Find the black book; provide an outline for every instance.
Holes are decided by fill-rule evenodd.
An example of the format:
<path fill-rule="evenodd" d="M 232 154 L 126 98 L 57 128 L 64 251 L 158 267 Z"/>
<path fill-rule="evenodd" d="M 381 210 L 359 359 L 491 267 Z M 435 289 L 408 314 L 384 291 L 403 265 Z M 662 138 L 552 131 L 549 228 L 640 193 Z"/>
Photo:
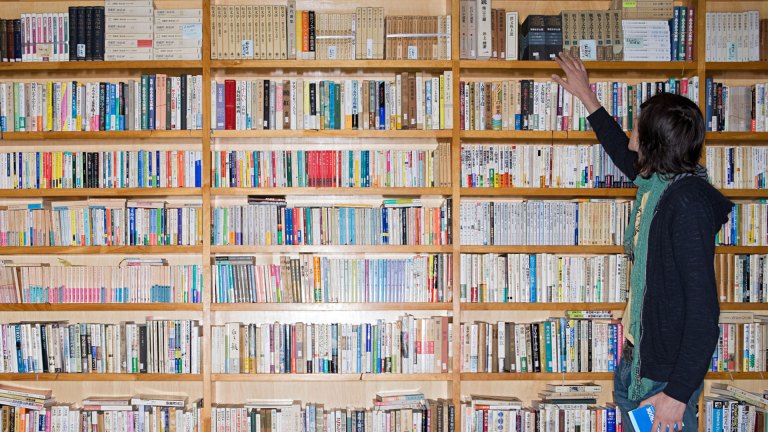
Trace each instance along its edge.
<path fill-rule="evenodd" d="M 123 82 L 118 83 L 120 89 L 119 106 L 119 124 L 122 125 L 121 129 L 125 129 L 126 122 L 126 94 L 128 90 L 128 84 Z"/>
<path fill-rule="evenodd" d="M 544 52 L 545 56 L 544 60 L 553 60 L 558 53 L 563 50 L 563 42 L 562 19 L 561 15 L 549 15 L 544 18 L 545 32 L 545 48 Z"/>
<path fill-rule="evenodd" d="M 14 51 L 15 61 L 20 62 L 22 58 L 21 25 L 21 19 L 13 20 L 14 44 Z"/>
<path fill-rule="evenodd" d="M 316 108 L 316 84 L 314 83 L 310 83 L 309 87 L 310 109 L 310 115 L 313 116 L 317 115 Z"/>
<path fill-rule="evenodd" d="M 263 83 L 263 129 L 267 130 L 272 128 L 270 124 L 270 115 L 269 111 L 270 105 L 270 93 L 271 85 L 269 80 L 264 80 Z M 313 84 L 310 84 L 310 92 L 311 104 L 314 108 L 314 102 L 312 99 L 312 88 Z"/>
<path fill-rule="evenodd" d="M 455 432 L 455 407 L 453 404 L 449 404 L 448 407 L 448 432 Z"/>
<path fill-rule="evenodd" d="M 105 11 L 103 6 L 94 7 L 94 20 L 93 37 L 94 47 L 93 60 L 102 61 L 104 60 L 105 44 Z"/>
<path fill-rule="evenodd" d="M 138 326 L 139 336 L 139 373 L 147 373 L 147 324 L 143 324 Z"/>
<path fill-rule="evenodd" d="M 53 372 L 49 370 L 48 353 L 48 348 L 47 346 L 48 342 L 47 329 L 47 325 L 44 324 L 40 326 L 40 335 L 41 341 L 40 339 L 41 346 L 42 368 L 43 372 Z"/>
<path fill-rule="evenodd" d="M 94 60 L 95 50 L 95 7 L 91 6 L 85 8 L 85 15 L 84 19 L 85 27 L 85 60 L 90 61 Z"/>
<path fill-rule="evenodd" d="M 0 19 L 0 59 L 3 63 L 8 61 L 7 54 L 7 44 L 6 37 L 7 39 L 6 30 L 6 26 L 7 20 L 3 19 Z"/>
<path fill-rule="evenodd" d="M 309 52 L 315 52 L 316 50 L 315 32 L 316 30 L 315 12 L 311 10 L 308 13 L 308 29 L 309 37 L 308 44 Z"/>
<path fill-rule="evenodd" d="M 521 60 L 548 60 L 545 54 L 546 41 L 545 22 L 545 15 L 529 15 L 524 21 L 521 27 L 520 36 L 520 49 L 519 51 Z"/>
<path fill-rule="evenodd" d="M 530 110 L 529 101 L 529 96 L 531 93 L 530 84 L 530 80 L 522 80 L 520 89 L 521 93 L 520 97 L 521 105 L 521 130 L 530 130 L 529 114 Z"/>
<path fill-rule="evenodd" d="M 15 61 L 14 40 L 14 29 L 13 20 L 5 20 L 6 25 L 5 30 L 5 45 L 4 50 L 5 54 L 4 57 L 9 61 Z"/>
<path fill-rule="evenodd" d="M 528 326 L 530 327 L 531 341 L 531 349 L 533 372 L 541 372 L 540 352 L 539 335 L 539 328 L 538 323 L 532 323 Z"/>
<path fill-rule="evenodd" d="M 78 6 L 70 6 L 68 9 L 69 22 L 69 26 L 68 30 L 69 34 L 69 46 L 70 60 L 77 60 L 77 47 L 78 43 L 77 36 L 77 28 Z"/>
<path fill-rule="evenodd" d="M 88 49 L 88 42 L 86 29 L 87 25 L 87 13 L 88 7 L 76 7 L 77 12 L 75 36 L 77 41 L 77 44 L 74 51 L 70 50 L 71 56 L 74 52 L 76 60 L 81 61 L 86 60 Z M 72 18 L 70 16 L 70 22 L 72 22 Z M 72 33 L 69 34 L 72 38 Z"/>
<path fill-rule="evenodd" d="M 181 114 L 180 129 L 185 131 L 187 128 L 187 75 L 185 74 L 180 76 L 180 110 Z"/>
<path fill-rule="evenodd" d="M 106 107 L 107 83 L 101 82 L 99 85 L 99 130 L 102 131 L 106 130 Z"/>

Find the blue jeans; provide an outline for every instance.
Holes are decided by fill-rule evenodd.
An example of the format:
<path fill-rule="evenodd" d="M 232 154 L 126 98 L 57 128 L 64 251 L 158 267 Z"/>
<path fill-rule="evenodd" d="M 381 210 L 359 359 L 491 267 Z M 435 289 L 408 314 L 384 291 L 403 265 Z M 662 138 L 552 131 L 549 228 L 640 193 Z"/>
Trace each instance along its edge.
<path fill-rule="evenodd" d="M 622 419 L 622 423 L 625 431 L 632 431 L 631 421 L 629 419 L 628 412 L 638 407 L 639 402 L 628 400 L 628 390 L 631 380 L 631 366 L 632 362 L 630 353 L 625 352 L 619 364 L 618 370 L 614 375 L 614 395 L 615 401 L 621 411 Z M 692 395 L 684 411 L 682 432 L 691 432 L 698 431 L 698 425 L 697 414 L 699 397 L 703 387 L 703 382 L 699 387 Z M 668 383 L 662 382 L 654 381 L 651 391 L 641 398 L 641 402 L 647 398 L 661 392 Z"/>

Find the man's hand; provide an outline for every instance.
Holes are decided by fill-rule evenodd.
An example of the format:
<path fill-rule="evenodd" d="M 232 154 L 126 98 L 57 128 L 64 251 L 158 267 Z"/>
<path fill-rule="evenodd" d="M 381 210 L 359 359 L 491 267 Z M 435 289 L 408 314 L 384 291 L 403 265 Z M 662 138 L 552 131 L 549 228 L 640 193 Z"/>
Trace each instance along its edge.
<path fill-rule="evenodd" d="M 654 405 L 654 421 L 650 432 L 656 432 L 660 426 L 662 432 L 672 432 L 676 430 L 682 430 L 682 421 L 686 404 L 670 397 L 662 392 L 650 397 L 639 404 L 639 406 Z"/>
<path fill-rule="evenodd" d="M 558 75 L 553 74 L 552 79 L 570 93 L 581 101 L 590 114 L 599 109 L 601 105 L 591 88 L 589 83 L 588 74 L 584 65 L 580 59 L 573 57 L 566 53 L 561 52 L 554 58 L 566 74 L 566 80 Z"/>

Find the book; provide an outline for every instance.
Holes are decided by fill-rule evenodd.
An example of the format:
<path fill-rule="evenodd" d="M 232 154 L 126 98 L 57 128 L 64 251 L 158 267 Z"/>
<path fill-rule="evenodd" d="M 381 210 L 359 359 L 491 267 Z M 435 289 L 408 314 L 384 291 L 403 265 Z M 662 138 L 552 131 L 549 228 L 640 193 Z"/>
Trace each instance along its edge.
<path fill-rule="evenodd" d="M 653 405 L 645 405 L 629 411 L 628 415 L 632 423 L 632 425 L 636 431 L 650 431 L 653 424 L 655 411 Z"/>

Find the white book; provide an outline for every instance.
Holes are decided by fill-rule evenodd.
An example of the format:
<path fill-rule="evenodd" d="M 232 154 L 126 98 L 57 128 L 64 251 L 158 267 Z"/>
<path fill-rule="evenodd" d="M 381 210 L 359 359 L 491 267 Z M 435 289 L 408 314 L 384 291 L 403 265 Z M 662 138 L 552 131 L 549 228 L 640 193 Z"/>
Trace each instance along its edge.
<path fill-rule="evenodd" d="M 518 12 L 510 12 L 506 12 L 506 60 L 518 60 L 518 27 L 519 17 Z"/>
<path fill-rule="evenodd" d="M 476 0 L 477 20 L 477 54 L 476 58 L 480 60 L 485 60 L 490 58 L 492 53 L 491 16 L 491 0 Z"/>
<path fill-rule="evenodd" d="M 111 33 L 105 35 L 105 41 L 114 40 L 139 40 L 137 39 L 146 40 L 153 40 L 153 33 Z"/>
<path fill-rule="evenodd" d="M 105 17 L 116 16 L 125 16 L 142 17 L 146 17 L 150 18 L 154 16 L 154 11 L 152 7 L 140 6 L 112 6 L 106 3 L 104 11 Z"/>
<path fill-rule="evenodd" d="M 116 23 L 112 24 L 105 24 L 105 34 L 116 33 L 128 34 L 135 33 L 154 33 L 154 27 L 152 23 Z"/>
<path fill-rule="evenodd" d="M 155 16 L 154 21 L 155 24 L 202 24 L 202 17 L 177 17 L 171 16 L 167 17 L 161 16 L 162 17 Z"/>

